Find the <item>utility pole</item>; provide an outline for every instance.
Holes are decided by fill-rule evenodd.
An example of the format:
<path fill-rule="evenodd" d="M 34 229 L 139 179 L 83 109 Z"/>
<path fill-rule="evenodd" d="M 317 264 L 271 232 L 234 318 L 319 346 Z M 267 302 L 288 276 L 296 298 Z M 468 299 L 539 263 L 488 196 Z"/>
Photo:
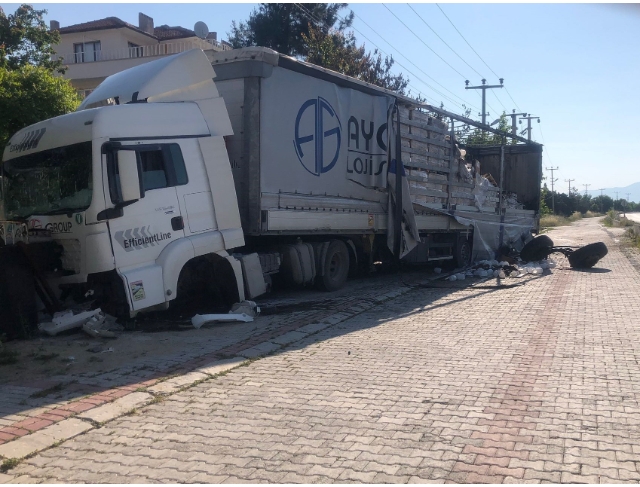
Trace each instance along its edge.
<path fill-rule="evenodd" d="M 503 88 L 503 83 L 504 79 L 502 78 L 499 79 L 501 85 L 486 85 L 486 79 L 482 78 L 482 85 L 478 86 L 474 86 L 470 87 L 469 84 L 469 80 L 465 80 L 465 85 L 466 83 L 465 89 L 482 89 L 482 124 L 485 125 L 486 123 L 486 90 L 496 88 Z"/>
<path fill-rule="evenodd" d="M 604 189 L 601 188 L 601 189 L 596 190 L 601 192 L 600 198 L 600 209 L 602 214 L 603 212 L 603 193 Z"/>
<path fill-rule="evenodd" d="M 589 195 L 588 194 L 588 187 L 592 184 L 583 184 L 583 185 L 585 188 L 585 196 Z"/>
<path fill-rule="evenodd" d="M 512 121 L 512 135 L 515 136 L 517 135 L 517 117 L 520 116 L 527 116 L 527 113 L 515 113 L 515 109 L 512 110 L 513 114 L 507 114 L 511 117 Z"/>
<path fill-rule="evenodd" d="M 568 196 L 571 197 L 571 182 L 576 180 L 574 179 L 568 179 L 564 181 L 569 183 L 569 189 Z"/>
<path fill-rule="evenodd" d="M 626 209 L 629 202 L 630 194 L 631 193 L 626 193 L 627 198 L 625 202 L 625 215 L 624 215 L 626 219 Z"/>
<path fill-rule="evenodd" d="M 537 117 L 529 115 L 530 116 L 521 117 L 520 123 L 522 123 L 521 120 L 526 119 L 528 123 L 528 129 L 527 127 L 528 135 L 528 140 L 531 141 L 531 120 L 533 119 L 537 119 L 537 122 L 540 123 L 540 117 Z"/>
<path fill-rule="evenodd" d="M 559 170 L 559 167 L 553 168 L 544 168 L 547 170 L 551 171 L 551 176 L 550 183 L 551 181 L 552 199 L 552 213 L 555 214 L 555 200 L 554 187 L 554 183 L 559 179 L 554 179 L 553 174 L 554 171 Z"/>
<path fill-rule="evenodd" d="M 618 199 L 618 191 L 615 191 L 616 198 L 615 198 L 614 202 L 614 206 L 613 208 L 615 212 L 615 203 Z"/>

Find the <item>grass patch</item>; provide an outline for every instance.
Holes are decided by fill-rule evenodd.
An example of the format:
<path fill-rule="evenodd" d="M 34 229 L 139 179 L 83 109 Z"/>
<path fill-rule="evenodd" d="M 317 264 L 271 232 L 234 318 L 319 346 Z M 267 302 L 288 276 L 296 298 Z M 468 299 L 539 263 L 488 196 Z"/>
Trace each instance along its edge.
<path fill-rule="evenodd" d="M 35 351 L 31 354 L 31 358 L 34 360 L 44 363 L 48 362 L 53 359 L 58 357 L 60 355 L 56 352 L 46 353 L 44 353 L 40 350 L 36 351 Z"/>
<path fill-rule="evenodd" d="M 147 405 L 156 404 L 163 402 L 166 398 L 165 397 L 160 395 L 156 395 Z"/>
<path fill-rule="evenodd" d="M 20 459 L 14 458 L 9 458 L 4 460 L 0 466 L 0 473 L 5 473 L 17 466 L 21 461 Z"/>
<path fill-rule="evenodd" d="M 638 248 L 640 248 L 640 226 L 636 226 L 628 228 L 623 235 L 629 240 L 632 245 Z"/>
<path fill-rule="evenodd" d="M 64 387 L 64 383 L 60 383 L 56 385 L 38 392 L 34 393 L 29 396 L 31 398 L 40 398 L 45 397 L 51 394 L 62 391 Z"/>
<path fill-rule="evenodd" d="M 0 343 L 0 365 L 8 365 L 17 363 L 19 354 L 18 352 L 12 350 L 8 350 Z"/>
<path fill-rule="evenodd" d="M 552 227 L 565 226 L 570 224 L 571 220 L 570 219 L 560 215 L 545 215 L 540 218 L 540 227 Z"/>
<path fill-rule="evenodd" d="M 607 227 L 625 227 L 623 228 L 633 227 L 636 223 L 623 216 L 618 212 L 613 211 L 615 210 L 610 210 L 607 214 L 601 221 L 602 224 Z"/>

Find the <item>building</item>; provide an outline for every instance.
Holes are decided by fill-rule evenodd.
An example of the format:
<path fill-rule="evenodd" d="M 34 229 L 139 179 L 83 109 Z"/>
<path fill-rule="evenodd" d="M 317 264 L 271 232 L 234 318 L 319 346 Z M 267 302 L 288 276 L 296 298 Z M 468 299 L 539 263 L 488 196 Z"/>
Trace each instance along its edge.
<path fill-rule="evenodd" d="M 57 53 L 53 58 L 62 58 L 68 69 L 64 75 L 78 91 L 81 95 L 85 96 L 98 86 L 106 77 L 131 67 L 163 57 L 195 48 L 203 48 L 204 52 L 230 50 L 231 46 L 227 43 L 218 41 L 215 31 L 204 38 L 198 37 L 193 30 L 165 25 L 155 27 L 153 19 L 140 12 L 137 27 L 116 17 L 110 17 L 60 28 L 58 21 L 50 21 L 50 30 L 59 30 L 61 41 L 55 48 Z"/>

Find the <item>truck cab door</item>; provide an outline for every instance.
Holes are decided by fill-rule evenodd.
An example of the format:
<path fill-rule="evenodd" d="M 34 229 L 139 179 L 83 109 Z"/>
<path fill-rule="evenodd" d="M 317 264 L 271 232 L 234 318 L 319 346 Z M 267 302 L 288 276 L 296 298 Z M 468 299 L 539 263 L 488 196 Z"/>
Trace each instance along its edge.
<path fill-rule="evenodd" d="M 184 236 L 184 224 L 179 205 L 176 187 L 187 183 L 187 175 L 179 144 L 174 143 L 152 144 L 140 144 L 133 145 L 120 145 L 107 152 L 108 188 L 105 188 L 106 198 L 119 212 L 115 218 L 109 218 L 109 227 L 116 267 L 120 269 L 154 264 L 163 249 L 172 242 Z M 128 184 L 121 184 L 118 166 L 118 153 L 129 152 L 126 159 L 136 165 L 140 188 L 140 199 L 129 201 L 123 201 L 122 188 Z M 124 177 L 132 178 L 131 171 L 122 171 Z"/>

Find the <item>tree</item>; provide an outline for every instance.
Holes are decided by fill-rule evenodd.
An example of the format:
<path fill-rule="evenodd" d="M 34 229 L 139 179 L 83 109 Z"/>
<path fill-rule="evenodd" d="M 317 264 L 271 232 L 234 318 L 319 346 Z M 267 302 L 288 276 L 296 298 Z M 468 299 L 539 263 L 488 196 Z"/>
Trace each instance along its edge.
<path fill-rule="evenodd" d="M 503 136 L 491 132 L 483 131 L 478 128 L 473 129 L 469 134 L 466 141 L 466 145 L 501 145 L 503 142 Z M 507 118 L 506 112 L 503 112 L 498 121 L 496 129 L 511 134 L 511 124 L 510 119 Z M 517 143 L 517 140 L 506 137 L 506 144 L 510 144 L 513 145 Z"/>
<path fill-rule="evenodd" d="M 52 55 L 56 54 L 53 46 L 60 41 L 59 31 L 49 31 L 43 19 L 46 10 L 35 10 L 32 6 L 23 4 L 16 10 L 15 14 L 7 16 L 0 7 L 0 68 L 14 70 L 29 65 L 39 66 L 52 71 L 64 72 L 61 59 L 53 60 Z"/>
<path fill-rule="evenodd" d="M 355 38 L 352 32 L 344 33 L 338 30 L 333 30 L 327 33 L 323 32 L 319 29 L 310 26 L 309 34 L 302 35 L 307 47 L 307 56 L 306 61 L 399 93 L 404 94 L 408 81 L 402 74 L 394 75 L 390 72 L 394 62 L 392 57 L 383 58 L 376 48 L 372 53 L 367 53 L 364 45 L 357 47 Z"/>
<path fill-rule="evenodd" d="M 350 26 L 353 20 L 353 12 L 343 18 L 338 15 L 339 11 L 347 7 L 347 3 L 332 3 L 304 4 L 300 7 L 292 3 L 262 3 L 258 9 L 253 10 L 247 22 L 232 22 L 231 32 L 227 34 L 229 41 L 234 48 L 253 46 L 261 46 L 270 48 L 284 54 L 299 57 L 307 57 L 307 47 L 303 37 L 309 35 L 310 22 L 316 23 L 321 28 L 327 31 L 335 26 L 339 32 Z"/>
<path fill-rule="evenodd" d="M 228 36 L 233 47 L 262 46 L 271 48 L 281 53 L 297 57 L 309 62 L 403 94 L 409 82 L 403 75 L 390 74 L 395 61 L 392 57 L 383 57 L 376 48 L 371 54 L 366 52 L 364 45 L 358 47 L 353 32 L 344 32 L 352 23 L 354 15 L 352 11 L 344 17 L 339 16 L 340 11 L 347 7 L 347 3 L 319 4 L 285 4 L 269 3 L 260 5 L 258 10 L 254 9 L 247 22 L 232 22 L 232 29 Z"/>
<path fill-rule="evenodd" d="M 42 120 L 67 113 L 76 109 L 80 101 L 79 97 L 76 91 L 67 80 L 57 77 L 47 68 L 37 66 L 27 65 L 14 70 L 9 70 L 4 67 L 0 68 L 0 129 L 0 147 L 4 147 L 13 134 L 24 127 L 38 122 Z"/>

